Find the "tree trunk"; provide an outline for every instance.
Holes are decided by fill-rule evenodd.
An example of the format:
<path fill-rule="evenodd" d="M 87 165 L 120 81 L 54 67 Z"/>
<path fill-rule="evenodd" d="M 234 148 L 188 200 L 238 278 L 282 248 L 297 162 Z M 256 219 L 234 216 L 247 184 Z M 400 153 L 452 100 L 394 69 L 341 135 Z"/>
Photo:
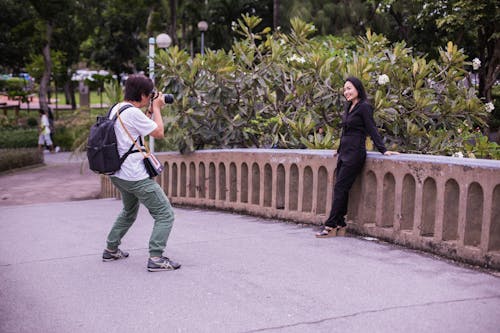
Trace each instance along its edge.
<path fill-rule="evenodd" d="M 40 83 L 39 98 L 40 108 L 46 112 L 48 112 L 49 107 L 48 104 L 48 93 L 52 68 L 52 62 L 50 53 L 51 45 L 51 38 L 53 30 L 53 26 L 50 22 L 46 22 L 46 42 L 42 50 L 42 52 L 44 63 L 44 71 Z"/>
<path fill-rule="evenodd" d="M 171 19 L 170 32 L 169 32 L 172 39 L 172 45 L 178 45 L 178 40 L 176 31 L 177 23 L 177 0 L 170 0 L 170 9 Z"/>
<path fill-rule="evenodd" d="M 484 71 L 480 71 L 485 75 L 482 77 L 480 77 L 480 92 L 481 96 L 485 98 L 488 102 L 492 101 L 492 89 L 500 73 L 500 39 L 491 37 L 489 37 L 493 40 L 488 43 L 488 54 L 489 58 L 486 64 Z"/>
<path fill-rule="evenodd" d="M 72 85 L 71 78 L 64 83 L 64 90 L 67 102 L 66 104 L 70 104 L 73 110 L 76 109 L 76 105 L 75 92 L 73 88 L 73 83 Z"/>
<path fill-rule="evenodd" d="M 276 31 L 276 30 L 279 25 L 279 0 L 274 0 L 273 3 L 273 30 Z"/>

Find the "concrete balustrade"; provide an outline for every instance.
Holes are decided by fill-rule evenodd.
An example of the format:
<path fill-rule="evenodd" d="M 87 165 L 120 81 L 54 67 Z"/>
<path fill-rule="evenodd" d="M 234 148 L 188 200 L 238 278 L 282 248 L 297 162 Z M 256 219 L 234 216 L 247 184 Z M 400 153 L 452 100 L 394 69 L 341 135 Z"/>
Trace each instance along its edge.
<path fill-rule="evenodd" d="M 480 160 L 405 154 L 387 157 L 377 153 L 369 153 L 364 170 L 351 189 L 348 215 L 349 231 L 379 238 L 409 247 L 433 252 L 455 259 L 500 269 L 500 161 Z M 331 151 L 301 150 L 234 149 L 199 151 L 189 155 L 174 153 L 158 153 L 157 156 L 165 166 L 164 172 L 157 179 L 172 203 L 236 211 L 265 217 L 291 220 L 303 223 L 322 224 L 329 212 L 332 199 L 332 189 L 336 159 Z M 107 177 L 102 177 L 102 197 L 118 197 L 119 195 Z"/>

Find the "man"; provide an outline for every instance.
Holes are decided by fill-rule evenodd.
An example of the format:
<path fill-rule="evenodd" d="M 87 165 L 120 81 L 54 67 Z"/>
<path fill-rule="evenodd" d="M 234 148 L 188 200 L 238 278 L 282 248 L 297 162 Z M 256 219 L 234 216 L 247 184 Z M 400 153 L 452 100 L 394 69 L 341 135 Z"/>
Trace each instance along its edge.
<path fill-rule="evenodd" d="M 50 152 L 53 152 L 53 143 L 51 139 L 51 132 L 49 119 L 47 116 L 46 112 L 42 109 L 40 109 L 40 120 L 39 133 L 38 144 L 39 150 L 43 150 L 46 146 L 49 148 Z"/>
<path fill-rule="evenodd" d="M 107 247 L 103 253 L 103 261 L 112 261 L 127 258 L 130 254 L 118 248 L 122 239 L 136 219 L 140 203 L 144 204 L 154 219 L 154 224 L 149 243 L 149 256 L 147 266 L 148 272 L 165 271 L 178 269 L 181 265 L 162 255 L 174 221 L 174 214 L 171 206 L 161 187 L 154 180 L 149 178 L 143 162 L 143 153 L 131 153 L 124 161 L 120 170 L 111 176 L 111 181 L 120 192 L 123 204 L 123 208 L 110 231 L 107 238 Z M 109 117 L 113 117 L 119 109 L 128 104 L 133 105 L 122 112 L 114 126 L 118 144 L 118 150 L 121 156 L 127 152 L 133 143 L 130 136 L 135 139 L 149 135 L 157 139 L 164 138 L 164 127 L 160 109 L 165 105 L 162 93 L 155 93 L 152 80 L 143 75 L 130 75 L 126 81 L 124 102 L 119 103 L 112 108 Z M 145 115 L 140 108 L 150 106 L 147 113 L 152 119 Z"/>

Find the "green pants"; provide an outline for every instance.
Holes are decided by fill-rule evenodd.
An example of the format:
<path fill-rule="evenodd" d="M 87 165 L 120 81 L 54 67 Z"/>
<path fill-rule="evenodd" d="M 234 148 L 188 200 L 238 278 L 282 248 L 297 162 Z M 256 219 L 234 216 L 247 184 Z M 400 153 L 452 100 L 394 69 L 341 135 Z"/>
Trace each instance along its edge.
<path fill-rule="evenodd" d="M 121 193 L 123 208 L 116 220 L 107 238 L 107 245 L 109 250 L 116 250 L 121 243 L 121 240 L 135 221 L 138 213 L 139 203 L 142 203 L 149 211 L 154 220 L 154 224 L 149 243 L 149 252 L 151 257 L 162 256 L 165 248 L 167 240 L 171 231 L 174 219 L 174 214 L 170 202 L 157 182 L 151 179 L 146 179 L 138 181 L 129 181 L 114 177 L 110 177 L 111 181 Z"/>

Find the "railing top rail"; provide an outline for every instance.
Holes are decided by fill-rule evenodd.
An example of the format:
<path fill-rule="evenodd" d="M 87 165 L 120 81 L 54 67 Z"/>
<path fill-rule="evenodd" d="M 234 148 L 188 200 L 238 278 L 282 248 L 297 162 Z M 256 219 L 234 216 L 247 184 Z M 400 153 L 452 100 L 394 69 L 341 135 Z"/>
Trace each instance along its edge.
<path fill-rule="evenodd" d="M 496 160 L 461 158 L 454 157 L 417 154 L 405 154 L 395 155 L 388 157 L 384 156 L 377 152 L 368 152 L 368 157 L 371 159 L 388 159 L 401 162 L 414 162 L 423 163 L 448 164 L 472 167 L 476 167 L 496 169 L 500 169 L 500 161 Z M 293 149 L 276 149 L 239 148 L 235 149 L 221 149 L 199 150 L 192 154 L 200 154 L 200 155 L 217 153 L 226 154 L 245 154 L 254 153 L 278 155 L 290 154 L 313 155 L 324 157 L 332 157 L 334 150 Z M 158 152 L 157 155 L 181 155 L 177 152 Z"/>

